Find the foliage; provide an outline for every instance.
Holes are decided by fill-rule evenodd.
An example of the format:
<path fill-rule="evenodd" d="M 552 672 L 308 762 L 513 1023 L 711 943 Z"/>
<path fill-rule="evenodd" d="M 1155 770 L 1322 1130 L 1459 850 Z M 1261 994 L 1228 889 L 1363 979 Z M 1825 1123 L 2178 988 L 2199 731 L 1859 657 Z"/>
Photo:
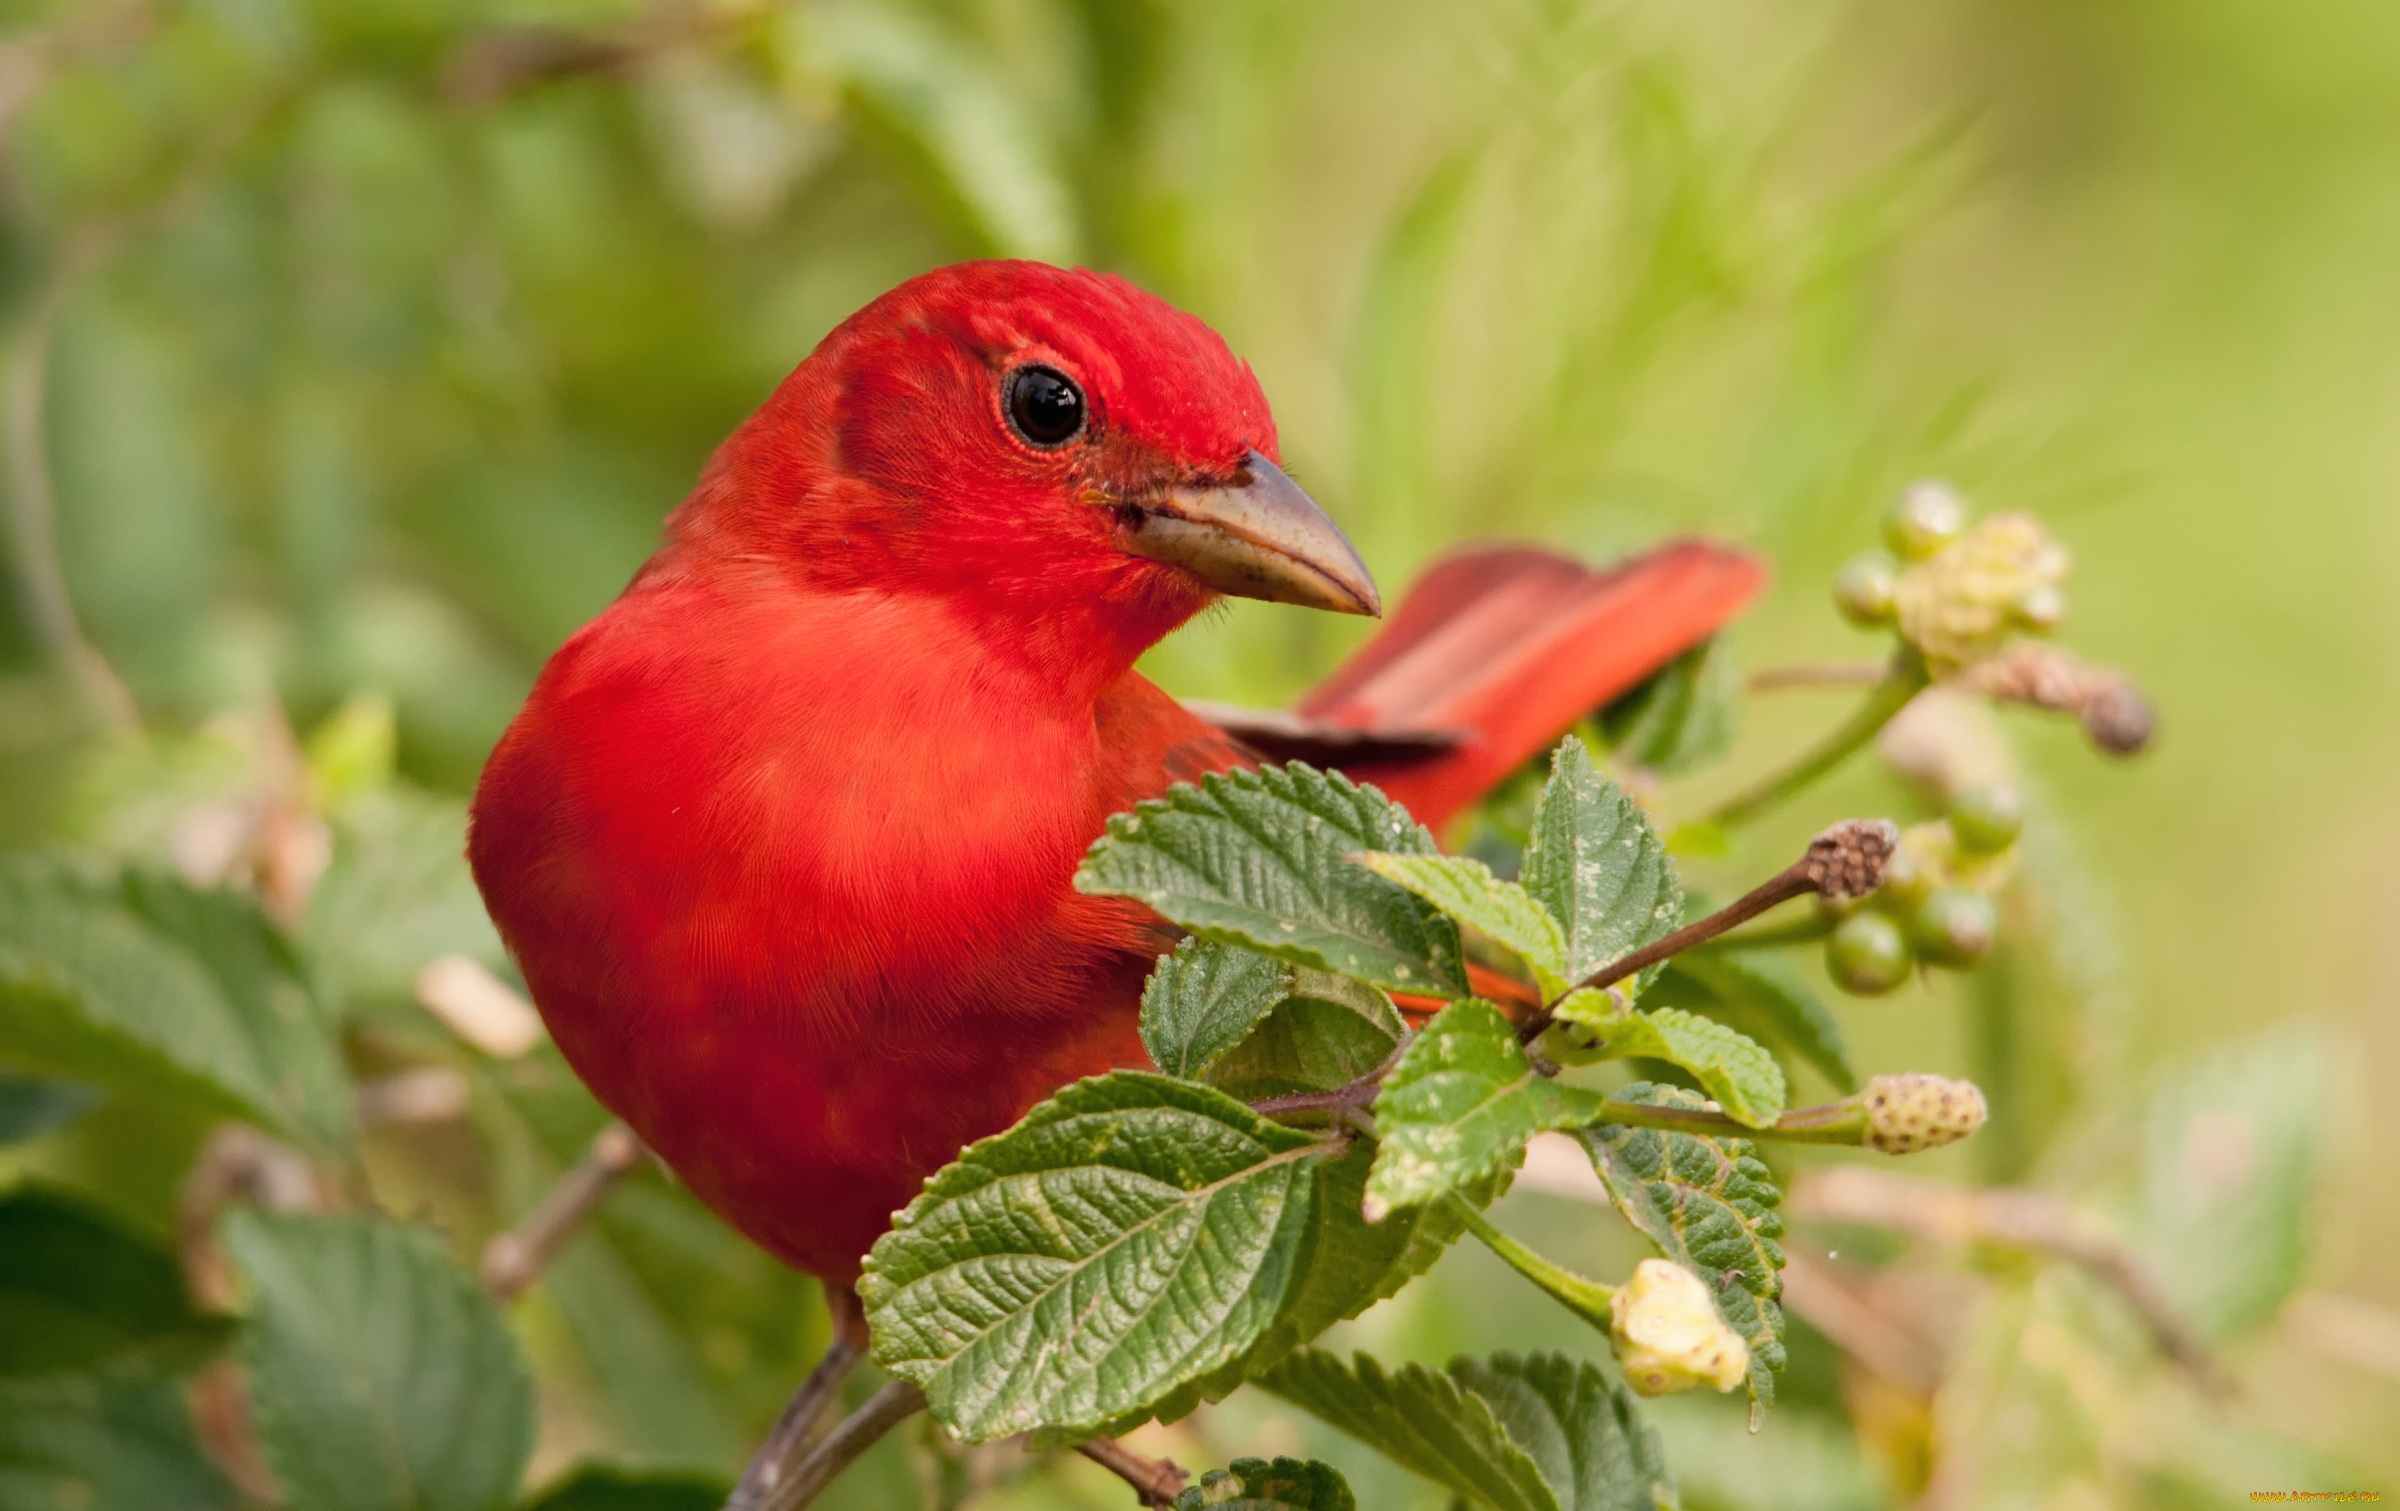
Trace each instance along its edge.
<path fill-rule="evenodd" d="M 1224 328 L 1275 397 L 1287 452 L 1388 578 L 1465 534 L 1540 535 L 1594 558 L 1699 524 L 1757 537 L 1805 587 L 1908 480 L 1942 470 L 2007 508 L 2040 503 L 2103 580 L 2093 640 L 2172 679 L 2180 765 L 2135 789 L 2094 785 L 2037 733 L 2001 772 L 2028 800 L 2013 874 L 1982 873 L 2002 943 L 1977 975 L 1928 979 L 1913 963 L 1967 963 L 1895 889 L 1856 916 L 1893 924 L 1900 996 L 1870 1008 L 1772 938 L 1684 953 L 1586 1015 L 1620 1030 L 1587 1069 L 1559 1031 L 1524 1044 L 1525 1002 L 1465 996 L 1469 963 L 1546 1000 L 1684 916 L 1675 860 L 1714 891 L 1780 863 L 1800 829 L 1702 818 L 1794 726 L 1743 698 L 1730 642 L 1696 648 L 1594 721 L 1472 829 L 1477 870 L 1363 789 L 1300 768 L 1175 796 L 1093 882 L 1167 901 L 1193 933 L 1145 997 L 1144 1041 L 1183 1106 L 1294 1154 L 1271 1234 L 1206 1203 L 1216 1233 L 1278 1255 L 1286 1275 L 1177 1349 L 1120 1337 L 999 1414 L 1075 1430 L 1296 1372 L 1324 1332 L 1386 1300 L 1406 1347 L 1515 1315 L 1471 1253 L 1414 1284 L 1507 1188 L 1534 1127 L 1572 1128 L 1642 1238 L 1705 1276 L 1771 1384 L 1776 1187 L 1740 1137 L 1594 1123 L 1630 1074 L 1689 1082 L 1740 1126 L 1770 1124 L 1806 1074 L 1846 1092 L 1943 1014 L 1995 1109 L 1973 1170 L 2092 1204 L 2210 1342 L 2244 1343 L 2305 1283 L 2340 1283 L 2311 1232 L 2384 1197 L 2318 1202 L 2338 1098 L 2292 1032 L 2166 1073 L 2129 1121 L 2136 1058 L 2354 992 L 2350 878 L 2309 849 L 2350 822 L 2381 601 L 2367 580 L 2376 423 L 2388 179 L 2358 147 L 2392 93 L 2389 33 L 2342 8 L 2245 22 L 2204 6 L 2112 20 L 1947 13 L 1895 37 L 1877 16 L 1576 4 L 1458 8 L 945 1 L 713 7 L 700 25 L 611 0 L 491 8 L 134 4 L 21 6 L 7 51 L 0 727 L 0 1353 L 0 1506 L 229 1507 L 244 1500 L 193 1431 L 192 1371 L 215 1360 L 316 1432 L 350 1378 L 418 1426 L 343 1463 L 338 1506 L 398 1495 L 378 1453 L 430 1465 L 420 1504 L 507 1504 L 538 1400 L 556 1439 L 641 1468 L 538 1466 L 556 1508 L 706 1504 L 823 1339 L 815 1296 L 654 1171 L 636 1175 L 513 1310 L 476 1302 L 464 1257 L 535 1205 L 604 1119 L 553 1047 L 494 1061 L 413 1000 L 425 963 L 461 955 L 514 983 L 461 862 L 462 791 L 546 652 L 620 587 L 711 446 L 835 319 L 925 265 L 993 251 L 1117 267 Z M 1966 1354 L 1887 1412 L 1809 1381 L 1803 1328 L 1764 1445 L 1829 1444 L 1808 1483 L 1730 1492 L 1739 1421 L 1661 1414 L 1695 1504 L 1792 1504 L 1824 1483 L 1912 1484 L 1938 1454 L 1981 1501 L 2156 1490 L 2199 1502 L 2305 1477 L 2169 1400 L 2121 1302 L 2068 1266 L 2009 1252 L 1979 1268 Z M 1598 1364 L 1512 1365 L 1334 1366 L 1349 1409 L 1402 1387 L 1485 1412 L 1435 1482 L 1485 1504 L 1650 1504 L 1659 1450 Z M 165 1241 L 210 1129 L 229 1118 L 297 1153 L 301 1193 L 259 1175 L 242 1199 L 346 1205 L 355 1218 L 229 1217 L 242 1316 L 220 1316 L 206 1249 Z M 1177 692 L 1272 702 L 1338 653 L 1346 627 L 1246 606 L 1169 643 L 1147 664 Z M 1844 767 L 1822 813 L 1909 804 L 1937 828 L 1957 784 L 1897 759 L 1898 784 Z M 1280 1461 L 1256 1471 L 1199 1416 L 1217 1494 L 1332 1495 Z M 1856 653 L 1782 602 L 1742 640 L 1747 660 Z M 1933 597 L 1963 574 L 1926 572 L 1909 591 L 1909 623 L 1949 651 L 1980 649 Z M 1974 635 L 2046 622 L 2052 561 L 2003 604 L 1975 604 Z M 1914 233 L 1989 162 L 2010 187 L 1938 239 Z M 393 1073 L 449 1075 L 441 1117 L 388 1122 Z M 908 1504 L 896 1444 L 831 1497 Z M 321 839 L 331 864 L 296 911 L 267 882 Z M 1406 1048 L 1379 1089 L 1266 1117 L 1232 1106 L 1353 1091 Z M 1608 1421 L 1631 1480 L 1566 1451 Z M 1481 1219 L 1506 1236 L 1548 1221 L 1529 1195 Z M 2144 890 L 2124 942 L 2102 878 Z M 123 679 L 140 728 L 118 720 L 91 666 Z M 2163 1019 L 2136 1033 L 2137 955 Z M 2298 489 L 2307 531 L 2254 504 Z M 2128 203 L 2157 256 L 2122 257 Z M 1070 1162 L 1027 1179 L 1118 1179 Z"/>

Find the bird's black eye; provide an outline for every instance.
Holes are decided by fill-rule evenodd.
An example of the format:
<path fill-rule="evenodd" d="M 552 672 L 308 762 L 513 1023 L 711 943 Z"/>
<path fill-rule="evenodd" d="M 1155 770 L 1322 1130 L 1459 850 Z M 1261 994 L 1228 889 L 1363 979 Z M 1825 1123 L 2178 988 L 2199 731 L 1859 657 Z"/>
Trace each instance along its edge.
<path fill-rule="evenodd" d="M 1027 366 L 1009 376 L 1005 404 L 1012 423 L 1022 437 L 1034 445 L 1047 448 L 1063 445 L 1081 433 L 1085 422 L 1085 400 L 1079 387 L 1062 373 L 1045 366 Z"/>

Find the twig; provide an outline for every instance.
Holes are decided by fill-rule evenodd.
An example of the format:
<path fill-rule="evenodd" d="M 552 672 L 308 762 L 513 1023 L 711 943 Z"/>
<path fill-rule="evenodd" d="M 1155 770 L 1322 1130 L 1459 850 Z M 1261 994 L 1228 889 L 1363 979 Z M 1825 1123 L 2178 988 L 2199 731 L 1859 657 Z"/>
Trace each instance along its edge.
<path fill-rule="evenodd" d="M 2150 702 L 2124 673 L 2085 662 L 2060 647 L 2030 641 L 1970 667 L 1954 678 L 1952 683 L 1996 700 L 2076 715 L 2093 745 L 2106 754 L 2126 757 L 2146 747 L 2155 732 L 2156 714 Z"/>
<path fill-rule="evenodd" d="M 1132 1487 L 1141 1506 L 1157 1508 L 1172 1508 L 1176 1497 L 1190 1480 L 1190 1474 L 1170 1460 L 1150 1458 L 1130 1450 L 1117 1440 L 1103 1437 L 1077 1444 L 1075 1451 L 1110 1471 Z"/>
<path fill-rule="evenodd" d="M 1730 905 L 1611 962 L 1553 1000 L 1519 1029 L 1520 1041 L 1530 1043 L 1549 1027 L 1558 1001 L 1578 990 L 1607 988 L 1677 954 L 1723 934 L 1785 902 L 1811 893 L 1841 901 L 1865 895 L 1879 886 L 1885 865 L 1898 846 L 1898 829 L 1890 820 L 1852 820 L 1833 826 L 1816 837 L 1798 860 Z"/>
<path fill-rule="evenodd" d="M 470 108 L 489 105 L 530 85 L 578 78 L 627 76 L 670 51 L 708 42 L 754 18 L 758 7 L 675 4 L 665 6 L 612 33 L 581 32 L 554 26 L 507 26 L 483 33 L 456 50 L 442 68 L 441 93 L 452 103 Z"/>
<path fill-rule="evenodd" d="M 539 1276 L 618 1181 L 638 1164 L 644 1151 L 637 1137 L 622 1124 L 612 1122 L 597 1135 L 584 1156 L 516 1227 L 491 1239 L 483 1250 L 481 1270 L 485 1291 L 500 1300 L 512 1299 Z"/>
<path fill-rule="evenodd" d="M 1984 1242 L 2029 1250 L 2077 1263 L 2124 1296 L 2164 1354 L 2202 1389 L 2222 1397 L 2235 1389 L 2210 1351 L 2169 1304 L 2151 1274 L 2132 1250 L 2101 1224 L 2053 1194 L 2017 1188 L 1968 1189 L 1846 1165 L 1807 1176 L 1794 1190 L 1789 1210 L 1794 1217 L 1886 1227 L 1950 1245 Z"/>
<path fill-rule="evenodd" d="M 884 1385 L 864 1404 L 842 1421 L 767 1499 L 759 1503 L 757 1511 L 796 1511 L 812 1502 L 838 1475 L 892 1428 L 927 1406 L 925 1395 L 914 1383 L 895 1379 Z"/>
<path fill-rule="evenodd" d="M 1795 761 L 1718 805 L 1704 817 L 1710 822 L 1727 827 L 1743 822 L 1772 807 L 1826 774 L 1871 740 L 1892 717 L 1931 682 L 1923 655 L 1906 647 L 1892 661 L 1881 680 L 1848 719 Z"/>
<path fill-rule="evenodd" d="M 179 1192 L 176 1241 L 187 1285 L 194 1299 L 211 1311 L 231 1310 L 235 1300 L 232 1268 L 216 1236 L 216 1222 L 226 1204 L 239 1198 L 278 1211 L 318 1210 L 334 1205 L 334 1190 L 300 1153 L 249 1127 L 228 1123 L 213 1129 Z M 204 1366 L 191 1381 L 190 1398 L 194 1428 L 208 1454 L 249 1499 L 270 1504 L 279 1493 L 258 1438 L 246 1379 L 233 1359 L 221 1358 Z"/>
<path fill-rule="evenodd" d="M 1751 674 L 1747 680 L 1749 690 L 1759 692 L 1808 687 L 1833 687 L 1871 685 L 1883 679 L 1889 669 L 1885 664 L 1873 662 L 1832 662 L 1828 663 L 1806 663 L 1762 669 Z"/>
<path fill-rule="evenodd" d="M 852 1286 L 828 1282 L 824 1292 L 833 1323 L 833 1337 L 822 1357 L 788 1402 L 769 1435 L 751 1461 L 725 1505 L 725 1511 L 757 1511 L 768 1504 L 777 1489 L 801 1470 L 818 1422 L 837 1398 L 841 1386 L 866 1355 L 868 1339 L 863 1310 Z"/>

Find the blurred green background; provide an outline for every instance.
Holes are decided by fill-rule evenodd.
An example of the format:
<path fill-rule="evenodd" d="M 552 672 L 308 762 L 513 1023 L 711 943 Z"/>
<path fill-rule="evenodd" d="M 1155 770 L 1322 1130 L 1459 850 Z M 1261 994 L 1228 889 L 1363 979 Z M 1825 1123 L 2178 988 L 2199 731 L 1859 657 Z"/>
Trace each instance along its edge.
<path fill-rule="evenodd" d="M 2242 1097 L 2301 1119 L 2276 1217 L 2233 1206 L 2189 1230 L 2120 1205 L 2170 1255 L 2268 1245 L 2266 1301 L 2215 1329 L 2243 1390 L 2206 1408 L 2117 1357 L 2126 1385 L 2062 1364 L 2021 1261 L 1985 1256 L 1986 1283 L 2029 1308 L 2013 1333 L 1986 1314 L 1959 1370 L 2044 1371 L 2099 1392 L 1928 1420 L 1878 1408 L 1822 1341 L 1761 1438 L 1689 1402 L 1662 1409 L 1694 1505 L 1906 1504 L 1922 1479 L 1908 1455 L 1985 1450 L 1945 1505 L 2219 1504 L 2246 1489 L 2388 1487 L 2400 1470 L 2400 1192 L 2381 1141 L 2400 1133 L 2400 820 L 2400 8 L 2369 3 L 1638 0 L 983 0 L 684 5 L 384 0 L 0 4 L 0 444 L 8 509 L 0 619 L 0 838 L 9 848 L 157 859 L 209 874 L 210 836 L 284 792 L 330 826 L 332 867 L 294 923 L 354 1074 L 452 1064 L 476 1090 L 464 1118 L 369 1131 L 366 1163 L 383 1206 L 436 1218 L 464 1253 L 522 1210 L 598 1121 L 548 1050 L 511 1062 L 466 1053 L 410 1000 L 417 967 L 453 951 L 506 970 L 455 865 L 460 799 L 547 652 L 619 590 L 710 449 L 843 315 L 911 273 L 996 253 L 1115 268 L 1212 321 L 1261 376 L 1293 471 L 1351 530 L 1388 592 L 1449 543 L 1521 535 L 1601 558 L 1694 527 L 1756 543 L 1778 562 L 1779 588 L 1737 637 L 1750 666 L 1875 653 L 1828 611 L 1824 585 L 1906 481 L 1944 475 L 1981 507 L 2038 512 L 2077 552 L 2073 646 L 2136 675 L 2163 710 L 2162 741 L 2138 763 L 2099 763 L 2064 725 L 2013 719 L 2038 809 L 2047 934 L 1998 988 L 1957 982 L 1839 1008 L 1866 1065 L 1978 1074 L 2001 1109 L 1991 1134 L 1938 1172 L 2099 1193 L 2132 1178 L 2136 1128 L 2197 1128 Z M 726 1472 L 801 1368 L 821 1328 L 811 1297 L 661 1181 L 646 1177 L 517 1313 L 543 1388 L 538 1479 L 582 1456 Z M 58 1181 L 161 1233 L 210 1118 L 169 1098 L 114 1093 L 96 1112 L 0 1154 L 0 1178 Z M 1178 694 L 1275 704 L 1333 664 L 1353 626 L 1241 603 L 1162 646 L 1149 669 Z M 1466 1255 L 1357 1332 L 1399 1356 L 1559 1341 L 1548 1305 Z M 1191 1462 L 1338 1441 L 1243 1398 L 1159 1439 Z M 1711 886 L 1754 873 L 1825 816 L 1904 807 L 1906 789 L 1862 762 L 1810 809 L 1701 872 Z M 1834 716 L 1838 697 L 1797 691 L 1758 700 L 1728 771 L 1690 784 L 1703 798 Z M 893 1450 L 855 1503 L 890 1505 L 996 1469 Z M 1605 1218 L 1529 1193 L 1508 1209 L 1600 1268 Z M 992 1491 L 988 1505 L 1115 1504 L 1078 1464 Z M 1362 1469 L 1362 1502 L 1399 1505 L 1424 1487 Z"/>

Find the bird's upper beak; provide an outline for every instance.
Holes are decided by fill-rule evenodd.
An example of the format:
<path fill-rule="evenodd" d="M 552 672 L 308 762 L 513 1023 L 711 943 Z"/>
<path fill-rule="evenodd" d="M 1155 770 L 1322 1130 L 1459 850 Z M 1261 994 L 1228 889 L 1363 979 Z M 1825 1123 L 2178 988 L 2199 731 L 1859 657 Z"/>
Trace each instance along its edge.
<path fill-rule="evenodd" d="M 1216 589 L 1238 596 L 1380 618 L 1380 595 L 1370 574 L 1342 530 L 1272 460 L 1250 450 L 1235 481 L 1224 485 L 1177 487 L 1148 500 L 1126 531 L 1126 549 L 1143 556 L 1182 566 Z"/>

